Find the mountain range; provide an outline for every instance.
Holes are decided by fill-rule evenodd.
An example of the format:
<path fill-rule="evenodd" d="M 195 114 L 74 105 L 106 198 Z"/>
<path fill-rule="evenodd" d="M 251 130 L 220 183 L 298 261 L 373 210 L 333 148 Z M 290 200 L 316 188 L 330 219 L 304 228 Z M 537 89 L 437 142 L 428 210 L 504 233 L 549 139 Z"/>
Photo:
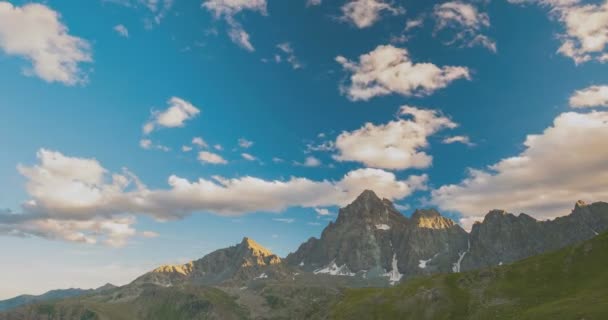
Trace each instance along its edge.
<path fill-rule="evenodd" d="M 409 218 L 400 213 L 389 200 L 380 198 L 372 191 L 367 190 L 348 206 L 339 210 L 337 219 L 326 227 L 319 238 L 310 238 L 295 251 L 282 259 L 251 239 L 245 238 L 237 245 L 215 251 L 198 260 L 186 264 L 161 266 L 139 277 L 127 285 L 101 292 L 86 292 L 50 302 L 40 299 L 31 304 L 0 314 L 0 319 L 53 319 L 62 315 L 61 319 L 296 319 L 339 317 L 349 314 L 343 305 L 357 304 L 352 295 L 353 290 L 359 290 L 369 304 L 375 295 L 393 294 L 421 279 L 434 279 L 463 273 L 478 274 L 484 270 L 508 268 L 516 261 L 550 252 L 587 241 L 608 230 L 608 203 L 600 202 L 589 204 L 578 201 L 570 214 L 553 220 L 539 221 L 526 214 L 515 215 L 499 210 L 488 212 L 483 221 L 473 225 L 471 232 L 467 232 L 454 222 L 433 209 L 417 210 Z M 437 289 L 439 296 L 452 294 Z M 384 288 L 380 289 L 346 289 L 367 287 Z M 396 289 L 385 288 L 402 283 Z M 371 294 L 364 290 L 381 290 Z"/>

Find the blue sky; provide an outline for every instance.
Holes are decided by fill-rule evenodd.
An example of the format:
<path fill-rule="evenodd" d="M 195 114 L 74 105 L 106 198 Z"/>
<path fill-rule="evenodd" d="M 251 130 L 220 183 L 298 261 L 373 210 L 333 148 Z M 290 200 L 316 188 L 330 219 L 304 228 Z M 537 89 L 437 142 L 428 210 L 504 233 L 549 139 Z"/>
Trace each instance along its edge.
<path fill-rule="evenodd" d="M 0 1 L 0 80 L 2 84 L 0 130 L 0 207 L 8 210 L 0 216 L 0 250 L 12 259 L 0 268 L 0 298 L 70 286 L 91 287 L 110 282 L 121 284 L 159 264 L 185 262 L 249 236 L 283 256 L 311 236 L 317 236 L 341 206 L 349 202 L 362 190 L 369 187 L 398 204 L 406 216 L 415 208 L 433 206 L 468 227 L 492 207 L 528 213 L 541 220 L 567 214 L 576 200 L 595 201 L 608 199 L 608 166 L 604 163 L 608 133 L 606 53 L 608 26 L 608 3 L 544 0 L 447 2 L 362 0 L 356 1 L 210 1 L 95 0 L 79 3 L 51 1 Z M 127 187 L 112 178 L 113 174 L 131 183 Z M 151 133 L 142 130 L 146 122 L 155 124 Z M 191 143 L 198 136 L 206 146 Z M 239 145 L 239 138 L 253 143 Z"/>

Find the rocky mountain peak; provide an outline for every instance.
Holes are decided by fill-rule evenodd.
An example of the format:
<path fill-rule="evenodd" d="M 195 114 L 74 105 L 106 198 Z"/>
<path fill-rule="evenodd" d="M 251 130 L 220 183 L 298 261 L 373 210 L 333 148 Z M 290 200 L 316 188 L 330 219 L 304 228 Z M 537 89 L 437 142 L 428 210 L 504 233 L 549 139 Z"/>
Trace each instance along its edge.
<path fill-rule="evenodd" d="M 489 221 L 495 220 L 499 220 L 503 218 L 508 217 L 510 216 L 515 217 L 515 216 L 511 214 L 504 210 L 499 209 L 495 209 L 490 211 L 489 211 L 484 218 L 484 222 Z"/>
<path fill-rule="evenodd" d="M 588 206 L 586 202 L 582 200 L 578 200 L 575 204 L 575 210 L 581 208 L 587 207 Z"/>
<path fill-rule="evenodd" d="M 366 208 L 379 207 L 384 205 L 383 200 L 379 197 L 377 195 L 374 191 L 368 190 L 364 190 L 352 203 L 345 207 L 345 209 L 352 207 L 358 209 L 362 208 Z"/>

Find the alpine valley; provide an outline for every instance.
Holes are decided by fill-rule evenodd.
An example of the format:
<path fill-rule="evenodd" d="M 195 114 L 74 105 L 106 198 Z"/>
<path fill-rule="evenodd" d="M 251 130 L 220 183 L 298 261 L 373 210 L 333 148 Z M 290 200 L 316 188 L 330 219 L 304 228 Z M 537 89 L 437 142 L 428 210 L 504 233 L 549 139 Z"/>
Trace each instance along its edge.
<path fill-rule="evenodd" d="M 285 258 L 277 256 L 253 240 L 245 237 L 238 245 L 216 251 L 188 264 L 160 266 L 120 288 L 108 285 L 95 290 L 58 290 L 39 297 L 23 296 L 0 303 L 0 320 L 101 319 L 121 320 L 150 319 L 587 319 L 608 319 L 608 232 L 608 203 L 576 203 L 571 213 L 551 221 L 539 221 L 526 214 L 515 215 L 499 210 L 491 211 L 468 232 L 433 209 L 417 210 L 408 218 L 398 211 L 389 200 L 379 198 L 373 191 L 365 191 L 353 202 L 340 210 L 336 221 L 327 225 L 319 239 L 311 238 Z"/>

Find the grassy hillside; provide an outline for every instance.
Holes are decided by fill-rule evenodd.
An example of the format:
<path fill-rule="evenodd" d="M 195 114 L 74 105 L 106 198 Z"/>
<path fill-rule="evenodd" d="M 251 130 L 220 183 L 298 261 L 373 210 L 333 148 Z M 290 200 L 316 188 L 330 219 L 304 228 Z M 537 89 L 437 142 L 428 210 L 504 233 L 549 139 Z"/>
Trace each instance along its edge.
<path fill-rule="evenodd" d="M 555 252 L 533 257 L 510 265 L 478 271 L 456 274 L 445 274 L 416 279 L 396 287 L 385 289 L 347 289 L 342 300 L 334 305 L 331 315 L 333 319 L 532 319 L 575 319 L 579 320 L 608 319 L 608 232 L 580 245 L 574 246 Z"/>

